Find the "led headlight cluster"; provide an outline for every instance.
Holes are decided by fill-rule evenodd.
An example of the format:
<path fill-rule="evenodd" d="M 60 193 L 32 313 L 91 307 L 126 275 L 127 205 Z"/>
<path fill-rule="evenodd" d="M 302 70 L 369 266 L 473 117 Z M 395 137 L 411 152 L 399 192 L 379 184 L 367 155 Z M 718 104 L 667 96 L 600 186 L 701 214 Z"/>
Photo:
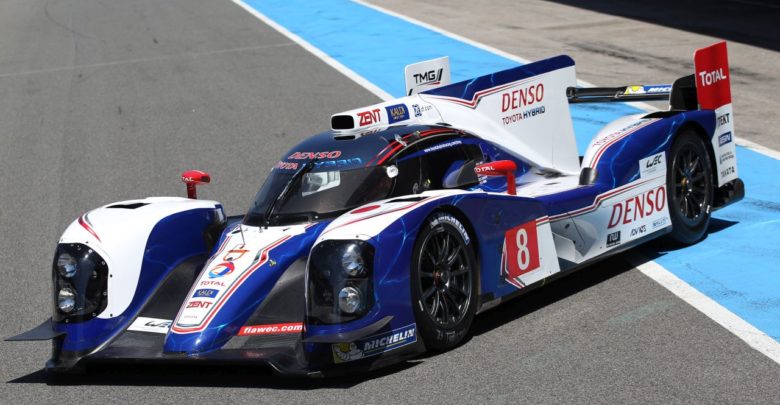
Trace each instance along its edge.
<path fill-rule="evenodd" d="M 107 289 L 108 267 L 104 259 L 90 247 L 83 244 L 74 243 L 72 244 L 59 244 L 56 251 L 53 264 L 54 310 L 53 320 L 60 322 L 78 322 L 91 319 L 95 317 L 107 307 Z"/>
<path fill-rule="evenodd" d="M 317 324 L 329 324 L 350 321 L 363 316 L 373 305 L 374 301 L 372 277 L 372 269 L 374 257 L 374 248 L 367 242 L 356 240 L 340 240 L 338 241 L 324 241 L 313 248 L 309 262 L 307 292 L 307 311 L 310 323 Z"/>

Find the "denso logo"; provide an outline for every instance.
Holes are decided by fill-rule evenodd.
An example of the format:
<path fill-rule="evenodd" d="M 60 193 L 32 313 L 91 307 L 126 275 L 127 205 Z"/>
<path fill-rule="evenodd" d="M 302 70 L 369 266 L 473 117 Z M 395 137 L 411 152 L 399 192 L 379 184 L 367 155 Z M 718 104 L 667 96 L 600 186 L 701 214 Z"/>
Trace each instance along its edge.
<path fill-rule="evenodd" d="M 620 224 L 627 224 L 662 211 L 665 207 L 666 201 L 666 191 L 665 186 L 661 186 L 655 189 L 650 190 L 640 195 L 613 205 L 612 211 L 608 227 L 610 229 Z"/>
<path fill-rule="evenodd" d="M 698 72 L 702 85 L 705 86 L 713 85 L 715 83 L 719 82 L 719 81 L 728 79 L 727 75 L 723 72 L 723 68 L 716 69 L 718 70 Z"/>
<path fill-rule="evenodd" d="M 431 70 L 426 72 L 413 74 L 413 76 L 417 85 L 436 85 L 440 83 L 443 72 L 443 68 L 438 70 Z"/>
<path fill-rule="evenodd" d="M 369 111 L 358 112 L 357 115 L 360 119 L 359 124 L 361 126 L 369 125 L 371 124 L 380 122 L 381 118 L 380 109 L 377 108 Z"/>
<path fill-rule="evenodd" d="M 511 109 L 515 109 L 534 104 L 534 103 L 543 101 L 544 95 L 544 85 L 540 82 L 539 84 L 531 85 L 523 89 L 513 90 L 513 91 L 502 94 L 502 112 L 505 112 Z"/>
<path fill-rule="evenodd" d="M 288 159 L 295 160 L 327 159 L 333 159 L 337 158 L 341 155 L 341 151 L 323 151 L 319 152 L 296 152 L 289 156 Z"/>

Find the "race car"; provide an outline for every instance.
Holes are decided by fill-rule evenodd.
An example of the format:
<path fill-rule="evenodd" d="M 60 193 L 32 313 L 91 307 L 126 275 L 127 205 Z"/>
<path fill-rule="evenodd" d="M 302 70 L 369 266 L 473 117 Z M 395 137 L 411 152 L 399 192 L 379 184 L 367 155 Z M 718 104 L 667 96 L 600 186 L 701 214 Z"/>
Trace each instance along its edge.
<path fill-rule="evenodd" d="M 695 72 L 668 85 L 578 88 L 573 59 L 559 56 L 450 85 L 447 57 L 406 67 L 407 96 L 331 116 L 331 129 L 304 140 L 279 159 L 244 215 L 227 218 L 221 203 L 197 199 L 197 185 L 211 181 L 205 171 L 184 172 L 189 198 L 155 197 L 114 203 L 87 212 L 71 223 L 58 242 L 52 265 L 53 316 L 38 327 L 9 340 L 53 340 L 53 351 L 45 369 L 55 372 L 82 371 L 93 362 L 208 363 L 261 363 L 284 375 L 322 376 L 375 369 L 429 351 L 447 350 L 463 342 L 476 315 L 544 283 L 662 235 L 686 245 L 704 238 L 712 211 L 743 199 L 745 186 L 738 176 L 726 46 L 724 42 L 695 51 Z M 625 116 L 603 128 L 591 141 L 583 157 L 578 155 L 570 111 L 570 103 L 669 100 L 669 110 Z"/>

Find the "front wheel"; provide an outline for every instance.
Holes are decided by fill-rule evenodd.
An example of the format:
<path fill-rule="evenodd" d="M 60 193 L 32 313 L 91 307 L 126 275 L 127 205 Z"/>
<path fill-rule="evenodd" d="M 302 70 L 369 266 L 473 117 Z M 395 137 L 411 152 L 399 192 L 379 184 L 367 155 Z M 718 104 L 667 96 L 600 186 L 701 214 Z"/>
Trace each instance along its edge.
<path fill-rule="evenodd" d="M 416 240 L 411 269 L 412 305 L 419 332 L 426 346 L 434 350 L 445 350 L 456 346 L 466 335 L 473 320 L 476 311 L 478 286 L 478 270 L 472 239 L 464 226 L 459 220 L 449 213 L 440 212 L 432 215 L 425 222 Z"/>
<path fill-rule="evenodd" d="M 702 239 L 709 225 L 713 198 L 713 182 L 712 167 L 705 143 L 694 131 L 688 130 L 679 135 L 672 147 L 668 164 L 667 183 L 670 215 L 673 229 L 670 236 L 673 240 L 686 245 L 695 243 Z"/>

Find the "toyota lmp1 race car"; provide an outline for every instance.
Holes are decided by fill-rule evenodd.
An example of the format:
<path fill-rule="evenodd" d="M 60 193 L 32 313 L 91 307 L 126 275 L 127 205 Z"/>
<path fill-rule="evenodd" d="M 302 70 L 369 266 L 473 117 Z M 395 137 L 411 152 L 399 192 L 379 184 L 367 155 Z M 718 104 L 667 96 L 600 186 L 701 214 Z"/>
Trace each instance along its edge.
<path fill-rule="evenodd" d="M 81 371 L 91 362 L 249 363 L 267 365 L 281 374 L 317 376 L 373 369 L 431 350 L 445 350 L 460 344 L 477 314 L 557 277 L 662 235 L 687 245 L 703 239 L 713 210 L 743 199 L 744 186 L 737 172 L 726 43 L 720 43 L 695 51 L 695 72 L 670 84 L 578 89 L 573 59 L 563 55 L 450 85 L 447 57 L 406 66 L 408 96 L 331 116 L 331 130 L 310 137 L 291 149 L 274 167 L 244 216 L 226 217 L 221 203 L 196 199 L 196 185 L 210 181 L 206 172 L 184 172 L 189 198 L 155 197 L 109 204 L 83 214 L 66 229 L 57 246 L 52 265 L 54 315 L 38 327 L 10 340 L 54 340 L 47 371 Z M 569 107 L 571 103 L 668 100 L 670 110 L 626 116 L 606 126 L 593 138 L 583 157 L 578 155 Z"/>

